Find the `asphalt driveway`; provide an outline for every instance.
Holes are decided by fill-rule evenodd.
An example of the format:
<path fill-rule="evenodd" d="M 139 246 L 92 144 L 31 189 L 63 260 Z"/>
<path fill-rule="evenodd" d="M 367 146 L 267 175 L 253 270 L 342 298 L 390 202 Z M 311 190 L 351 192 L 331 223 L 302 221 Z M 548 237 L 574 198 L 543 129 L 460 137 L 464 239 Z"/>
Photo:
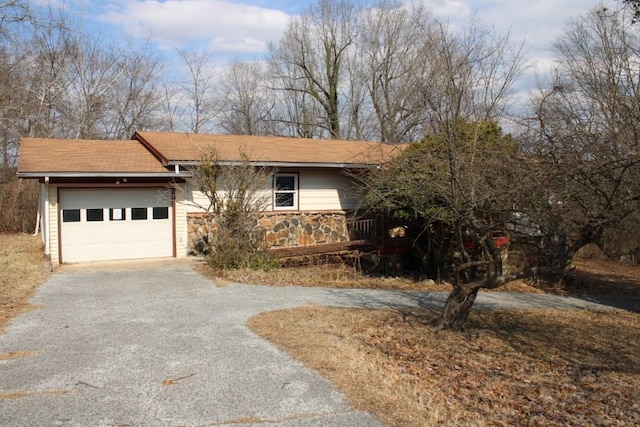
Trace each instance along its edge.
<path fill-rule="evenodd" d="M 418 306 L 441 307 L 446 296 L 439 293 L 318 289 L 301 287 L 271 288 L 238 284 L 219 288 L 193 271 L 190 263 L 175 263 L 145 268 L 88 269 L 53 274 L 30 302 L 40 307 L 15 319 L 0 338 L 0 355 L 12 353 L 20 357 L 0 359 L 0 425 L 165 426 L 187 425 L 250 426 L 372 426 L 381 424 L 372 415 L 353 409 L 343 395 L 324 379 L 269 343 L 254 335 L 245 325 L 248 318 L 260 312 L 281 308 L 313 304 L 337 306 L 386 307 Z M 558 307 L 563 308 L 602 307 L 596 304 L 572 298 L 495 293 L 482 294 L 478 302 L 479 307 Z"/>

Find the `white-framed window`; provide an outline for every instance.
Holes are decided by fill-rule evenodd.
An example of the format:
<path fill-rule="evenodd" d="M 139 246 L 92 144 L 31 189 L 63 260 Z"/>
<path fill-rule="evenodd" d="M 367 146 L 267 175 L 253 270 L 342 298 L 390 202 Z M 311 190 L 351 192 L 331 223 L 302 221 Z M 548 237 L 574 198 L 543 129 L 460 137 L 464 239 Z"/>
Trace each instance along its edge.
<path fill-rule="evenodd" d="M 279 173 L 274 176 L 274 193 L 273 204 L 274 210 L 298 210 L 298 173 Z"/>

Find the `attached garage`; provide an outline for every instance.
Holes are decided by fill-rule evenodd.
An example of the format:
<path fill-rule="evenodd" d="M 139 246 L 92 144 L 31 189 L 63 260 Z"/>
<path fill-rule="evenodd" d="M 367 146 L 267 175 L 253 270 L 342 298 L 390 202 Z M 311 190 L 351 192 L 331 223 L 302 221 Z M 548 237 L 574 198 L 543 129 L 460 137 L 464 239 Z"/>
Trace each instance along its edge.
<path fill-rule="evenodd" d="M 59 188 L 60 262 L 73 262 L 164 257 L 174 256 L 174 213 L 171 191 L 165 188 L 111 189 L 98 188 L 90 189 Z"/>

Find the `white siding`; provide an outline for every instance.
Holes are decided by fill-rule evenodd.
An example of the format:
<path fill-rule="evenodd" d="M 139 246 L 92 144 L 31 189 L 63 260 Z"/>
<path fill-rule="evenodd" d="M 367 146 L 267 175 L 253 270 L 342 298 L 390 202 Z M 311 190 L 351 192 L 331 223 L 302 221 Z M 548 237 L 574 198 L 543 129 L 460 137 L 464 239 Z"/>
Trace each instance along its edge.
<path fill-rule="evenodd" d="M 201 192 L 189 184 L 185 184 L 184 199 L 179 201 L 184 207 L 188 213 L 197 213 L 206 212 L 209 205 L 209 201 L 205 194 Z M 270 185 L 269 188 L 264 189 L 259 195 L 266 204 L 266 210 L 271 210 L 272 192 Z M 220 197 L 224 197 L 225 191 L 219 191 Z"/>
<path fill-rule="evenodd" d="M 325 169 L 315 168 L 313 169 L 279 169 L 279 173 L 298 173 L 298 197 L 300 211 L 331 211 L 356 209 L 357 198 L 352 184 L 352 180 L 339 169 Z M 204 195 L 192 186 L 187 185 L 184 202 L 188 213 L 204 212 L 203 207 L 208 206 L 208 200 Z M 267 202 L 266 211 L 272 211 L 273 188 L 268 188 L 261 194 Z"/>
<path fill-rule="evenodd" d="M 348 210 L 356 208 L 357 201 L 351 179 L 347 176 L 339 169 L 306 169 L 300 171 L 299 182 L 299 205 L 301 211 L 342 210 Z"/>
<path fill-rule="evenodd" d="M 59 233 L 58 210 L 58 187 L 55 185 L 49 185 L 49 213 L 48 211 L 49 225 L 48 229 L 49 235 L 50 255 L 52 264 L 60 264 L 59 253 Z"/>
<path fill-rule="evenodd" d="M 175 216 L 176 248 L 176 257 L 181 258 L 187 256 L 189 248 L 188 247 L 188 235 L 187 212 L 187 207 L 184 203 L 180 203 L 180 198 L 184 193 L 184 191 L 176 191 L 175 198 L 176 196 L 175 211 Z"/>

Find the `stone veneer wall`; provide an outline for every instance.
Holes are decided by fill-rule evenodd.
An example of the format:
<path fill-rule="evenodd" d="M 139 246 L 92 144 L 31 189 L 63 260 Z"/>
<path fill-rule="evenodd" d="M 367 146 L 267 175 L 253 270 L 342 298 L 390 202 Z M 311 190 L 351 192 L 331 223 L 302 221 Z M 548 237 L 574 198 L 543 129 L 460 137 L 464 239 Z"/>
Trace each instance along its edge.
<path fill-rule="evenodd" d="M 317 212 L 271 212 L 263 213 L 258 220 L 254 232 L 256 237 L 265 241 L 268 248 L 278 248 L 308 246 L 323 244 L 349 242 L 349 233 L 347 225 L 347 214 L 343 211 L 319 211 Z M 216 228 L 215 221 L 202 214 L 188 214 L 188 247 L 191 254 L 202 253 L 203 238 L 210 239 Z"/>

